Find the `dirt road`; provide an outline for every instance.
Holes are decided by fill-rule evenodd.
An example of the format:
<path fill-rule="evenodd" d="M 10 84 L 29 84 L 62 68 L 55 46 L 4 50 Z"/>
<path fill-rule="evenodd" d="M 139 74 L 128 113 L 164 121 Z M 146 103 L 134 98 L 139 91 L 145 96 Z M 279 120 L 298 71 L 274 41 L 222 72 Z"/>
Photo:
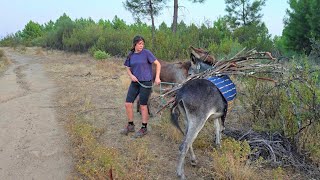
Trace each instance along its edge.
<path fill-rule="evenodd" d="M 54 94 L 58 88 L 51 79 L 47 77 L 42 63 L 46 60 L 32 56 L 19 54 L 9 49 L 5 49 L 5 54 L 13 62 L 5 73 L 0 78 L 0 172 L 0 179 L 65 179 L 70 175 L 72 163 L 67 151 L 68 147 L 67 137 L 63 128 L 62 123 L 57 120 L 52 99 Z"/>

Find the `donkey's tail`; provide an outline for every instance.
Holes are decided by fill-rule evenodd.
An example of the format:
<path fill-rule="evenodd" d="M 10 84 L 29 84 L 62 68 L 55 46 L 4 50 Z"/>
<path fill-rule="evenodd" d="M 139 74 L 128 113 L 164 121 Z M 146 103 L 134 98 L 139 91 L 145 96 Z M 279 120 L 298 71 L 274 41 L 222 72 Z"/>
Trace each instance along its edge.
<path fill-rule="evenodd" d="M 176 128 L 180 130 L 180 131 L 184 136 L 184 133 L 181 128 L 179 124 L 178 119 L 180 115 L 180 112 L 178 107 L 177 107 L 181 101 L 178 101 L 176 100 L 171 109 L 171 122 Z"/>

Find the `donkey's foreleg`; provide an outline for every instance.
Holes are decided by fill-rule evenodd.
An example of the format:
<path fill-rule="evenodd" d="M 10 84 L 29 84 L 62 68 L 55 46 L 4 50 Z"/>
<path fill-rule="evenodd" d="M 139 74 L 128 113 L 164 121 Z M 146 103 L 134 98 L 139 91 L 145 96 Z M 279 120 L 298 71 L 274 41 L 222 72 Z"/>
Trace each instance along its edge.
<path fill-rule="evenodd" d="M 223 130 L 221 125 L 220 122 L 220 118 L 216 118 L 214 121 L 215 131 L 215 136 L 216 140 L 215 138 L 215 143 L 217 147 L 221 147 L 220 143 L 221 141 L 221 134 L 222 130 Z"/>

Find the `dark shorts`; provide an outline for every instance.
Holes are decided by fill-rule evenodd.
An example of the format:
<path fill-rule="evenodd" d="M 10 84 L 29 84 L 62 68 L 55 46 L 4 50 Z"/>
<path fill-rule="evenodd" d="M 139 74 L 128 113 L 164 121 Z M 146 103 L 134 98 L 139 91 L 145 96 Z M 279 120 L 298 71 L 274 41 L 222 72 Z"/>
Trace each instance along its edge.
<path fill-rule="evenodd" d="M 139 93 L 140 95 L 140 104 L 143 105 L 147 105 L 150 94 L 151 94 L 152 88 L 145 88 L 141 86 L 138 82 L 131 82 L 130 86 L 129 87 L 126 99 L 126 102 L 133 103 L 138 95 Z M 141 81 L 139 82 L 146 86 L 152 86 L 152 82 L 150 81 Z"/>

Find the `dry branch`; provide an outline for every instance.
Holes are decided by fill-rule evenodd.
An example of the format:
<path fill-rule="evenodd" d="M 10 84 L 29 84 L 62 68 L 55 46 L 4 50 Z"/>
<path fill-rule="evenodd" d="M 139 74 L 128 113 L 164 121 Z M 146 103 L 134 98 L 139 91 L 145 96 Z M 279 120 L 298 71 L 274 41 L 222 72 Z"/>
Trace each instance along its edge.
<path fill-rule="evenodd" d="M 259 157 L 263 157 L 266 162 L 272 166 L 283 166 L 281 167 L 291 166 L 295 168 L 300 171 L 304 172 L 311 177 L 320 177 L 320 173 L 319 169 L 311 164 L 303 155 L 296 151 L 296 147 L 292 145 L 288 139 L 279 133 L 272 133 L 262 132 L 260 133 L 252 131 L 254 130 L 244 131 L 227 129 L 222 132 L 226 135 L 240 141 L 247 141 L 249 145 L 252 150 L 252 153 L 249 158 L 253 161 L 257 160 Z"/>

